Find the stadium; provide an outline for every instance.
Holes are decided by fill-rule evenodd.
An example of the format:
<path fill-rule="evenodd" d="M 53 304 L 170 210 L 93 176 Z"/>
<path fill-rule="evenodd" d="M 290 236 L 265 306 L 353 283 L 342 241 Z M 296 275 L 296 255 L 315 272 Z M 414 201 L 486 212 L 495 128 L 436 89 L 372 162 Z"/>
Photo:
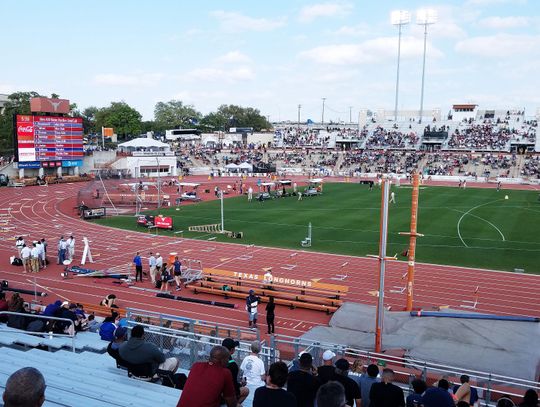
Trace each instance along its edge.
<path fill-rule="evenodd" d="M 225 105 L 205 116 L 174 100 L 156 103 L 154 121 L 136 131 L 122 129 L 131 120 L 127 103 L 117 101 L 89 116 L 66 99 L 19 91 L 0 99 L 1 160 L 0 167 L 0 317 L 0 386 L 6 405 L 87 406 L 133 405 L 194 406 L 268 406 L 287 396 L 286 406 L 374 405 L 419 406 L 467 405 L 484 406 L 536 405 L 540 387 L 540 323 L 540 138 L 537 133 L 540 110 L 497 103 L 448 102 L 449 109 L 423 107 L 426 64 L 428 32 L 439 21 L 435 11 L 425 10 L 416 17 L 424 43 L 420 109 L 402 109 L 399 100 L 400 58 L 407 58 L 408 44 L 401 31 L 412 21 L 407 11 L 391 12 L 392 26 L 399 28 L 395 91 L 386 92 L 385 105 L 395 102 L 395 109 L 357 108 L 338 113 L 323 97 L 320 121 L 301 117 L 303 105 L 289 109 L 290 120 L 264 118 L 257 109 Z M 178 121 L 160 122 L 160 108 L 182 116 Z M 390 391 L 398 392 L 396 404 L 383 404 Z M 325 400 L 327 390 L 337 405 Z"/>

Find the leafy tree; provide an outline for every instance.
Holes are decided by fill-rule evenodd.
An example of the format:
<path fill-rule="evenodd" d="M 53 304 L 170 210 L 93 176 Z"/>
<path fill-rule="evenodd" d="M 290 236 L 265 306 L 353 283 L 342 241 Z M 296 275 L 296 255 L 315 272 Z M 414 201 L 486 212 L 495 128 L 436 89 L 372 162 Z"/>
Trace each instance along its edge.
<path fill-rule="evenodd" d="M 235 105 L 221 105 L 216 111 L 209 114 L 202 119 L 202 124 L 213 127 L 214 130 L 225 130 L 231 127 L 253 127 L 256 132 L 270 127 L 270 125 L 265 117 L 261 115 L 259 110 L 251 107 L 243 107 Z"/>
<path fill-rule="evenodd" d="M 112 102 L 109 107 L 102 108 L 97 110 L 94 115 L 95 119 L 95 128 L 99 129 L 102 127 L 113 127 L 116 134 L 124 138 L 129 135 L 138 135 L 141 131 L 141 115 L 138 111 L 122 101 L 123 102 Z"/>
<path fill-rule="evenodd" d="M 169 129 L 194 127 L 199 122 L 202 117 L 201 113 L 197 111 L 193 105 L 185 105 L 182 101 L 176 100 L 172 100 L 168 102 L 158 102 L 155 106 L 154 112 L 155 124 L 155 130 L 164 130 Z"/>
<path fill-rule="evenodd" d="M 13 154 L 13 115 L 20 114 L 30 114 L 30 98 L 41 96 L 36 92 L 32 91 L 30 92 L 16 92 L 9 95 L 8 99 L 4 105 L 4 110 L 0 117 L 0 152 L 4 154 Z"/>

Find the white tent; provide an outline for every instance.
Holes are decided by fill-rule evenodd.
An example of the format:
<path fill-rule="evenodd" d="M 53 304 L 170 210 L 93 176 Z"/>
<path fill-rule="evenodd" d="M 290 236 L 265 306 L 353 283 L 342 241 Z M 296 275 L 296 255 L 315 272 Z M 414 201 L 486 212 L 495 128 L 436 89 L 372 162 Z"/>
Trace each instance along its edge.
<path fill-rule="evenodd" d="M 239 167 L 238 165 L 234 163 L 230 163 L 225 166 L 226 169 L 238 169 Z"/>
<path fill-rule="evenodd" d="M 137 149 L 161 149 L 170 150 L 170 146 L 166 143 L 161 142 L 150 138 L 136 138 L 125 142 L 118 145 L 119 148 L 128 150 Z"/>
<path fill-rule="evenodd" d="M 253 166 L 250 164 L 246 162 L 244 162 L 238 165 L 238 167 L 239 169 L 251 171 L 253 170 Z"/>

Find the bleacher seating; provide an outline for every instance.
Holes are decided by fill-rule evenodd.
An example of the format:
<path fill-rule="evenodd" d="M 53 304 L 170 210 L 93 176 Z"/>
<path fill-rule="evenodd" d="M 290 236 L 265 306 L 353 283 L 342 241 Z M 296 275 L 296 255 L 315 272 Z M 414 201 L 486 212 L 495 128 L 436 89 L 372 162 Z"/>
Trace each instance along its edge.
<path fill-rule="evenodd" d="M 13 348 L 1 347 L 2 361 L 0 365 L 0 388 L 4 388 L 8 377 L 15 371 L 23 367 L 31 366 L 40 370 L 44 376 L 47 384 L 46 395 L 46 406 L 133 406 L 150 405 L 175 406 L 180 396 L 180 390 L 163 386 L 156 388 L 156 384 L 139 381 L 128 377 L 125 370 L 118 369 L 114 361 L 109 355 L 90 352 L 76 353 L 62 350 L 52 353 L 37 349 L 33 349 L 26 351 Z"/>

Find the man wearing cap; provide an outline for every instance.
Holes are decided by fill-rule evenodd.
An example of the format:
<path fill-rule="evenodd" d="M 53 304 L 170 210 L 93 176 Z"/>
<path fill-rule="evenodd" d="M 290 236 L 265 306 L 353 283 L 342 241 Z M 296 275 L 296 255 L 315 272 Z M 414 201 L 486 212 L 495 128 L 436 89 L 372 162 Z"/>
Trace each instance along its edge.
<path fill-rule="evenodd" d="M 127 328 L 123 327 L 119 327 L 114 330 L 113 336 L 113 341 L 110 342 L 107 348 L 107 353 L 117 361 L 117 365 L 122 365 L 123 361 L 119 354 L 119 349 L 122 344 L 127 340 L 127 332 L 128 334 Z"/>
<path fill-rule="evenodd" d="M 242 383 L 238 382 L 239 370 L 238 364 L 237 364 L 232 355 L 234 354 L 236 347 L 241 344 L 237 341 L 230 338 L 225 338 L 222 342 L 222 346 L 229 350 L 229 358 L 228 362 L 226 366 L 231 372 L 235 389 L 237 400 L 238 398 L 238 403 L 242 403 L 246 399 L 249 394 L 249 390 L 246 386 L 245 380 L 242 380 Z"/>
<path fill-rule="evenodd" d="M 253 329 L 257 328 L 258 309 L 258 305 L 260 298 L 254 294 L 254 290 L 249 290 L 249 294 L 246 298 L 246 310 L 248 313 L 249 323 L 249 327 Z"/>
<path fill-rule="evenodd" d="M 299 359 L 299 366 L 298 370 L 293 371 L 288 374 L 287 386 L 287 390 L 294 394 L 296 398 L 298 407 L 313 407 L 316 394 L 320 384 L 318 378 L 313 375 L 313 359 L 311 353 L 303 352 Z"/>
<path fill-rule="evenodd" d="M 337 355 L 330 350 L 326 350 L 322 356 L 323 361 L 323 365 L 318 367 L 317 372 L 320 383 L 322 385 L 329 381 L 334 379 L 335 372 L 335 368 L 333 362 L 333 358 Z"/>
<path fill-rule="evenodd" d="M 360 389 L 356 382 L 352 379 L 348 377 L 348 373 L 350 366 L 350 362 L 346 359 L 342 358 L 337 360 L 335 364 L 335 380 L 341 383 L 345 389 L 345 393 L 347 405 L 354 407 L 354 406 L 361 407 L 361 394 Z"/>

